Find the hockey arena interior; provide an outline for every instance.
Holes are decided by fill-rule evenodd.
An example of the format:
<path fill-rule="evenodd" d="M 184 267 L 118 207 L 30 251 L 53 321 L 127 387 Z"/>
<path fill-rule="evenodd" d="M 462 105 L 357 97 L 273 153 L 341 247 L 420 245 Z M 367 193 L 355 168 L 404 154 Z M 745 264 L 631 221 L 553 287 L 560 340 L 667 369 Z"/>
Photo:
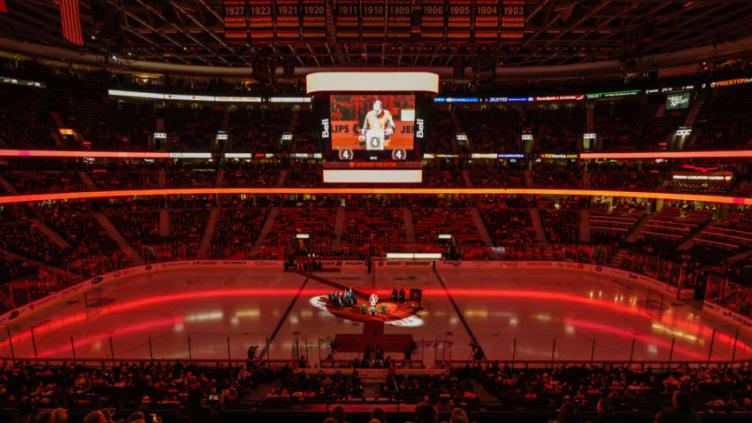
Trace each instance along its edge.
<path fill-rule="evenodd" d="M 713 423 L 752 422 L 752 10 L 749 0 L 0 0 L 0 421 L 27 423 L 401 422 Z"/>

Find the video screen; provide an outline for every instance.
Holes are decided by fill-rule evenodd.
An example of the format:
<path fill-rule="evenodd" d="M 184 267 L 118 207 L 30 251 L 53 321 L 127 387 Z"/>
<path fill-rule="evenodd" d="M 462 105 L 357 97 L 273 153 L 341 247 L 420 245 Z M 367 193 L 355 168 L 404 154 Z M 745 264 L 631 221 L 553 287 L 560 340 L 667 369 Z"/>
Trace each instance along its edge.
<path fill-rule="evenodd" d="M 415 95 L 380 95 L 376 94 L 360 95 L 330 95 L 331 138 L 332 150 L 373 150 L 378 151 L 401 150 L 414 150 Z"/>

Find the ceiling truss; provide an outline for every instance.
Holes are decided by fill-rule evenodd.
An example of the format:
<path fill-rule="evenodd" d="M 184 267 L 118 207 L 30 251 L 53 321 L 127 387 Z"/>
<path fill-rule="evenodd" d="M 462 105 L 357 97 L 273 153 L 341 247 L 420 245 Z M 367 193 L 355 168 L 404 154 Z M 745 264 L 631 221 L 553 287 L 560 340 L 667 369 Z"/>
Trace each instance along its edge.
<path fill-rule="evenodd" d="M 475 70 L 488 70 L 503 66 L 543 66 L 572 64 L 606 60 L 619 60 L 629 64 L 630 59 L 738 39 L 747 35 L 752 17 L 752 3 L 748 0 L 681 0 L 526 0 L 525 40 L 517 46 L 493 44 L 379 40 L 336 40 L 332 10 L 333 0 L 327 0 L 327 39 L 320 41 L 302 40 L 298 42 L 232 45 L 225 41 L 223 27 L 223 4 L 221 0 L 80 0 L 85 45 L 80 49 L 91 53 L 135 59 L 171 63 L 216 66 L 236 66 L 270 70 L 293 67 L 361 66 L 377 67 L 410 66 L 425 68 L 438 67 L 470 67 Z M 10 13 L 0 15 L 0 36 L 58 47 L 77 48 L 60 36 L 60 19 L 57 0 L 6 0 Z M 413 9 L 419 11 L 420 0 L 413 0 Z"/>

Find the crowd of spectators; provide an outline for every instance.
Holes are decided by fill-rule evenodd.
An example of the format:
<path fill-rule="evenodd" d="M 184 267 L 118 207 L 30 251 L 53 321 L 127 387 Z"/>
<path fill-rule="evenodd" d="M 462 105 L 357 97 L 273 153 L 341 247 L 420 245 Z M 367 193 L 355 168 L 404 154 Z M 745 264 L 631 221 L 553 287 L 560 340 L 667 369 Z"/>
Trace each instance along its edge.
<path fill-rule="evenodd" d="M 269 187 L 276 186 L 280 173 L 283 168 L 281 164 L 275 161 L 270 161 L 260 160 L 252 163 L 252 165 L 245 165 L 238 162 L 230 163 L 225 167 L 224 174 L 222 181 L 222 187 Z"/>
<path fill-rule="evenodd" d="M 29 148 L 46 148 L 56 145 L 55 135 L 51 132 L 57 127 L 53 122 L 47 106 L 49 102 L 48 94 L 45 90 L 37 88 L 19 87 L 0 84 L 0 96 L 3 100 L 0 104 L 0 121 L 4 122 L 0 130 L 0 140 L 3 140 L 5 145 L 12 146 L 23 146 Z"/>
<path fill-rule="evenodd" d="M 523 159 L 493 160 L 440 159 L 422 161 L 422 184 L 390 184 L 396 187 L 455 187 L 526 188 L 582 188 L 637 191 L 699 193 L 721 195 L 745 195 L 751 191 L 747 166 L 741 164 L 723 165 L 711 162 L 703 164 L 630 162 L 602 163 L 594 161 L 578 162 L 571 160 L 537 160 L 530 163 Z M 319 160 L 299 159 L 261 158 L 245 161 L 235 159 L 212 162 L 178 160 L 155 163 L 137 163 L 133 161 L 111 161 L 106 164 L 87 165 L 57 160 L 35 161 L 32 165 L 15 159 L 10 170 L 0 169 L 0 177 L 21 194 L 70 192 L 75 191 L 174 188 L 212 188 L 221 182 L 221 187 L 347 187 L 355 184 L 323 184 L 323 162 Z M 0 194 L 12 195 L 6 184 L 0 184 Z M 375 187 L 379 184 L 356 184 L 360 186 Z"/>
<path fill-rule="evenodd" d="M 543 105 L 526 112 L 523 127 L 523 132 L 527 132 L 533 135 L 537 152 L 544 153 L 569 153 L 578 151 L 578 147 L 582 140 L 586 120 L 585 105 L 574 103 Z"/>
<path fill-rule="evenodd" d="M 98 190 L 115 190 L 138 189 L 154 189 L 159 188 L 159 176 L 158 171 L 147 167 L 138 168 L 136 165 L 130 166 L 117 167 L 113 169 L 103 168 L 92 168 L 87 173 Z"/>
<path fill-rule="evenodd" d="M 49 239 L 29 218 L 15 221 L 4 219 L 3 223 L 0 227 L 0 247 L 11 252 L 13 252 L 30 259 L 52 264 L 60 264 L 68 253 L 65 249 L 60 247 Z"/>
<path fill-rule="evenodd" d="M 692 205 L 665 203 L 660 214 L 644 210 L 653 206 L 625 199 L 601 209 L 601 204 L 581 197 L 554 201 L 529 197 L 397 196 L 217 196 L 199 195 L 37 203 L 4 207 L 0 249 L 8 252 L 5 266 L 19 269 L 6 274 L 7 281 L 20 280 L 5 299 L 6 307 L 25 303 L 81 279 L 132 265 L 139 254 L 146 262 L 197 258 L 212 208 L 217 208 L 214 228 L 202 257 L 246 259 L 314 255 L 331 259 L 364 259 L 381 256 L 389 251 L 441 252 L 449 259 L 471 259 L 534 260 L 549 257 L 543 244 L 564 245 L 579 243 L 582 232 L 580 216 L 590 216 L 590 244 L 634 251 L 636 259 L 623 262 L 611 256 L 610 265 L 650 276 L 684 288 L 701 288 L 707 271 L 718 273 L 735 282 L 747 283 L 750 274 L 727 259 L 752 242 L 730 249 L 715 245 L 742 239 L 749 225 L 747 216 L 738 214 L 702 230 L 694 248 L 685 253 L 675 251 L 678 245 L 713 216 L 714 210 L 692 210 Z M 121 248 L 106 230 L 102 219 L 108 219 L 135 251 L 136 256 Z M 647 211 L 650 221 L 643 225 L 636 242 L 627 242 L 627 236 Z M 491 246 L 484 242 L 472 208 L 476 208 L 490 238 Z M 264 239 L 258 241 L 267 220 L 271 226 Z M 43 267 L 48 273 L 43 283 L 38 283 Z M 536 213 L 540 218 L 540 228 L 536 228 Z M 276 205 L 274 220 L 268 218 Z M 567 258 L 590 261 L 576 256 Z M 410 226 L 416 239 L 410 238 Z"/>
<path fill-rule="evenodd" d="M 160 242 L 159 223 L 159 208 L 149 206 L 158 206 L 149 201 L 136 201 L 118 200 L 105 203 L 102 208 L 103 212 L 129 243 L 133 247 L 138 249 L 143 245 L 151 245 Z"/>
<path fill-rule="evenodd" d="M 730 88 L 722 88 L 711 96 L 706 97 L 692 131 L 697 131 L 693 135 L 696 140 L 691 147 L 698 150 L 714 148 L 723 149 L 739 148 L 752 141 L 752 130 L 746 123 L 749 117 L 747 108 L 741 105 L 749 104 L 752 99 L 752 89 L 746 86 L 739 86 Z"/>
<path fill-rule="evenodd" d="M 532 179 L 532 187 L 545 188 L 581 188 L 583 183 L 583 176 L 582 169 L 576 163 L 567 162 L 563 165 L 547 162 L 535 165 L 531 171 Z"/>
<path fill-rule="evenodd" d="M 465 169 L 470 177 L 473 187 L 514 188 L 526 187 L 526 173 L 525 169 L 521 167 L 519 163 L 507 163 L 506 161 L 484 160 L 475 160 L 465 166 Z"/>
<path fill-rule="evenodd" d="M 538 369 L 519 369 L 492 365 L 485 368 L 472 369 L 475 378 L 489 392 L 493 393 L 502 400 L 504 407 L 532 410 L 550 409 L 564 401 L 580 410 L 587 410 L 594 414 L 605 413 L 611 415 L 640 412 L 659 412 L 667 415 L 683 413 L 682 419 L 665 421 L 698 422 L 700 417 L 690 409 L 691 404 L 707 412 L 726 412 L 732 409 L 742 411 L 752 409 L 752 391 L 746 373 L 730 369 L 691 367 L 683 365 L 670 371 L 611 366 L 601 367 L 569 367 Z M 665 406 L 672 403 L 673 408 Z"/>
<path fill-rule="evenodd" d="M 67 92 L 60 95 L 65 100 L 45 101 L 47 95 L 54 95 L 54 91 L 22 87 L 2 86 L 0 92 L 13 100 L 0 105 L 0 117 L 11 123 L 0 130 L 0 137 L 7 145 L 22 147 L 109 150 L 226 151 L 262 153 L 300 152 L 307 153 L 322 151 L 317 136 L 317 120 L 308 108 L 300 111 L 288 105 L 216 105 L 113 98 L 103 94 L 82 93 L 78 95 Z M 540 153 L 575 153 L 579 151 L 585 120 L 584 106 L 571 104 L 553 105 L 530 108 L 479 107 L 475 105 L 454 105 L 450 111 L 436 105 L 431 117 L 425 145 L 420 146 L 421 151 L 432 153 L 489 152 L 518 153 L 531 150 L 520 140 L 523 133 L 533 135 L 532 151 Z M 665 110 L 651 98 L 645 105 L 626 100 L 596 103 L 594 116 L 599 148 L 605 151 L 636 150 L 657 150 L 671 143 L 674 131 L 684 123 L 687 111 Z M 697 122 L 697 132 L 690 140 L 686 148 L 729 148 L 745 144 L 752 136 L 742 123 L 748 115 L 747 108 L 736 106 L 752 102 L 749 88 L 743 88 L 734 93 L 726 90 L 717 98 L 708 99 Z M 219 131 L 227 132 L 228 141 L 217 141 Z M 293 134 L 292 142 L 282 141 L 282 133 Z M 154 132 L 166 132 L 166 139 L 154 139 Z M 72 134 L 59 133 L 61 128 L 74 130 Z M 465 134 L 468 140 L 456 140 L 458 134 Z M 26 90 L 22 96 L 17 90 Z"/>
<path fill-rule="evenodd" d="M 2 176 L 8 180 L 19 193 L 25 194 L 61 192 L 82 191 L 87 190 L 79 175 L 75 172 L 69 171 L 11 171 L 7 172 L 3 172 Z"/>
<path fill-rule="evenodd" d="M 577 202 L 564 202 L 556 206 L 538 208 L 544 230 L 548 241 L 559 244 L 566 243 L 577 243 L 579 239 L 578 235 L 580 210 Z"/>
<path fill-rule="evenodd" d="M 58 408 L 77 410 L 102 409 L 106 421 L 119 421 L 131 414 L 128 410 L 142 410 L 157 409 L 176 417 L 181 422 L 199 421 L 208 423 L 219 421 L 219 406 L 231 408 L 241 399 L 257 389 L 260 384 L 276 379 L 277 375 L 270 370 L 255 366 L 209 367 L 176 361 L 171 363 L 156 362 L 116 363 L 106 368 L 93 368 L 71 363 L 60 365 L 43 365 L 21 362 L 6 364 L 0 369 L 0 403 L 4 409 L 14 409 L 20 418 L 37 410 L 52 410 Z M 89 420 L 88 414 L 84 422 L 98 422 L 102 420 Z M 33 420 L 47 422 L 52 420 Z"/>
<path fill-rule="evenodd" d="M 466 183 L 459 161 L 432 160 L 426 163 L 422 167 L 422 177 L 423 181 L 422 186 L 429 187 L 465 187 Z"/>
<path fill-rule="evenodd" d="M 94 255 L 110 253 L 118 249 L 117 244 L 97 221 L 94 216 L 93 204 L 84 200 L 71 200 L 63 202 L 40 203 L 32 206 L 33 210 L 40 215 L 49 226 L 64 238 L 72 250 L 67 254 L 68 258 L 78 259 Z"/>
<path fill-rule="evenodd" d="M 447 110 L 435 109 L 432 113 L 425 145 L 424 150 L 428 152 L 442 153 L 445 154 L 457 152 L 457 148 L 456 135 L 457 133 L 451 112 Z"/>
<path fill-rule="evenodd" d="M 462 150 L 483 153 L 504 152 L 521 152 L 522 111 L 517 108 L 501 108 L 491 107 L 481 110 L 476 110 L 458 107 L 455 111 L 460 125 L 460 129 L 468 136 L 468 143 Z"/>
<path fill-rule="evenodd" d="M 687 110 L 665 110 L 665 96 L 649 96 L 644 104 L 634 98 L 621 101 L 609 102 L 596 102 L 594 113 L 594 128 L 599 143 L 604 151 L 657 151 L 665 148 L 673 136 L 674 131 L 684 124 L 684 120 L 687 114 Z"/>
<path fill-rule="evenodd" d="M 166 173 L 168 186 L 170 188 L 206 188 L 215 187 L 217 182 L 217 175 L 213 168 L 199 168 L 195 169 L 173 170 Z"/>
<path fill-rule="evenodd" d="M 408 244 L 405 225 L 405 210 L 399 200 L 384 197 L 380 198 L 368 197 L 364 198 L 353 198 L 348 201 L 345 210 L 344 224 L 341 241 L 343 248 L 347 251 L 359 251 L 362 256 L 381 256 L 387 249 L 401 250 Z"/>
<path fill-rule="evenodd" d="M 479 200 L 477 206 L 494 246 L 506 247 L 537 244 L 537 239 L 527 202 L 521 199 L 510 199 L 488 196 Z"/>
<path fill-rule="evenodd" d="M 170 220 L 170 241 L 174 249 L 177 253 L 176 257 L 193 258 L 198 257 L 198 250 L 200 242 L 205 230 L 209 215 L 209 209 L 205 208 L 192 208 L 188 209 L 171 209 L 169 218 Z"/>
<path fill-rule="evenodd" d="M 357 369 L 332 373 L 287 367 L 272 369 L 250 363 L 245 366 L 211 367 L 178 362 L 114 363 L 106 368 L 88 367 L 72 363 L 60 365 L 38 365 L 22 362 L 7 364 L 0 370 L 0 404 L 22 421 L 34 415 L 34 421 L 67 423 L 70 414 L 82 415 L 93 409 L 82 421 L 88 422 L 136 420 L 158 409 L 162 417 L 181 422 L 198 421 L 212 423 L 222 421 L 223 411 L 251 406 L 257 411 L 281 409 L 308 404 L 335 404 L 325 422 L 346 422 L 345 409 L 337 403 L 358 403 L 366 400 L 414 405 L 415 422 L 436 423 L 440 412 L 450 414 L 449 423 L 468 423 L 468 412 L 480 418 L 484 412 L 506 413 L 511 416 L 533 413 L 558 416 L 556 422 L 618 422 L 631 416 L 655 414 L 657 422 L 697 423 L 703 414 L 749 413 L 752 409 L 752 392 L 749 373 L 730 368 L 681 365 L 667 369 L 612 365 L 604 366 L 570 366 L 535 368 L 501 367 L 495 362 L 484 362 L 473 366 L 436 371 L 433 375 L 389 372 L 386 381 L 370 388 Z M 377 407 L 370 417 L 386 423 L 385 412 Z M 88 416 L 102 413 L 102 420 Z M 49 420 L 37 417 L 46 413 Z"/>
<path fill-rule="evenodd" d="M 212 258 L 221 259 L 242 259 L 249 258 L 254 244 L 260 233 L 269 211 L 268 207 L 262 208 L 242 207 L 224 207 L 220 210 L 212 238 L 210 254 Z"/>
<path fill-rule="evenodd" d="M 483 247 L 483 241 L 473 219 L 470 209 L 463 205 L 461 201 L 450 201 L 448 199 L 437 204 L 428 205 L 424 207 L 419 206 L 411 209 L 412 218 L 416 240 L 421 245 L 437 245 L 447 257 L 463 257 L 465 250 L 469 252 Z M 440 235 L 449 235 L 450 239 L 439 239 Z"/>

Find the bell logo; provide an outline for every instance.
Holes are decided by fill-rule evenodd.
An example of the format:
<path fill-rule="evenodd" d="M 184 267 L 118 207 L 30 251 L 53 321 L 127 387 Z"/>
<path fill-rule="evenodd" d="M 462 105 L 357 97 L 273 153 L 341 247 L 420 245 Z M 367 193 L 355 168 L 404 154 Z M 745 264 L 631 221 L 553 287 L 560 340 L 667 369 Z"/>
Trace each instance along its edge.
<path fill-rule="evenodd" d="M 329 119 L 322 119 L 321 123 L 322 125 L 322 138 L 329 138 L 330 136 L 330 126 Z"/>
<path fill-rule="evenodd" d="M 415 137 L 418 138 L 423 138 L 424 136 L 424 123 L 423 119 L 416 119 L 416 126 Z"/>

